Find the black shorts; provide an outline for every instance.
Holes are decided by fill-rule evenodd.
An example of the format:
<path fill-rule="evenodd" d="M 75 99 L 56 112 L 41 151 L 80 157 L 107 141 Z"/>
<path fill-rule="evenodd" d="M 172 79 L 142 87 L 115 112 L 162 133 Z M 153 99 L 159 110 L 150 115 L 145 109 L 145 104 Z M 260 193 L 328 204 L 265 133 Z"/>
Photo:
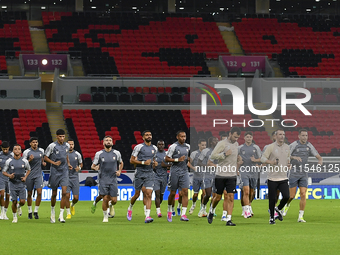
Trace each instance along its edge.
<path fill-rule="evenodd" d="M 216 178 L 215 177 L 215 182 L 216 192 L 218 195 L 222 195 L 225 189 L 227 192 L 228 193 L 236 193 L 236 175 L 235 177 L 223 178 L 220 177 Z"/>

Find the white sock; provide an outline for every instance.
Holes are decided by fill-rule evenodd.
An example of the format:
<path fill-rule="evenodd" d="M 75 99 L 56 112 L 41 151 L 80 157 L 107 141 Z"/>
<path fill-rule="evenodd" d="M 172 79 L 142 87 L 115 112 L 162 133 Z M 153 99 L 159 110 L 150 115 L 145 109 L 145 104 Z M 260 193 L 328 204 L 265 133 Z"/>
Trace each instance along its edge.
<path fill-rule="evenodd" d="M 129 208 L 128 206 L 128 210 L 131 210 L 132 212 L 133 206 L 130 202 Z"/>
<path fill-rule="evenodd" d="M 67 215 L 71 214 L 70 209 L 71 208 L 66 208 L 67 214 Z"/>
<path fill-rule="evenodd" d="M 146 212 L 147 208 L 146 210 L 146 205 L 144 205 L 144 210 L 145 214 Z"/>
<path fill-rule="evenodd" d="M 249 211 L 252 215 L 253 213 L 252 208 L 250 204 L 249 206 Z"/>
<path fill-rule="evenodd" d="M 157 214 L 161 214 L 161 212 L 160 208 L 156 208 L 156 210 Z"/>
<path fill-rule="evenodd" d="M 110 210 L 110 208 L 107 208 L 106 212 L 107 210 L 107 214 L 109 214 Z"/>
<path fill-rule="evenodd" d="M 211 206 L 209 210 L 210 213 L 214 213 L 214 208 Z"/>
<path fill-rule="evenodd" d="M 185 215 L 186 213 L 187 207 L 182 207 L 182 212 L 181 216 Z"/>
<path fill-rule="evenodd" d="M 246 208 L 246 206 L 242 206 L 242 211 L 245 212 Z"/>
<path fill-rule="evenodd" d="M 231 215 L 227 215 L 227 221 L 230 221 L 231 219 Z"/>
<path fill-rule="evenodd" d="M 65 209 L 60 209 L 60 213 L 59 217 L 62 218 L 63 218 L 64 210 Z"/>
<path fill-rule="evenodd" d="M 145 216 L 147 217 L 151 216 L 150 215 L 151 210 L 150 209 L 146 209 L 145 212 Z"/>
<path fill-rule="evenodd" d="M 51 214 L 55 214 L 55 207 L 53 206 L 51 206 Z"/>
<path fill-rule="evenodd" d="M 17 208 L 20 208 L 21 207 L 19 203 L 17 203 Z"/>
<path fill-rule="evenodd" d="M 71 207 L 75 206 L 74 205 L 72 201 L 71 203 Z"/>
<path fill-rule="evenodd" d="M 109 204 L 110 207 L 112 205 L 112 201 L 110 200 L 108 204 Z"/>
<path fill-rule="evenodd" d="M 6 214 L 8 209 L 9 208 L 4 208 L 4 214 Z"/>
<path fill-rule="evenodd" d="M 225 216 L 227 216 L 227 211 L 223 211 L 222 217 Z"/>
<path fill-rule="evenodd" d="M 16 218 L 17 217 L 17 213 L 13 213 L 13 218 Z"/>
<path fill-rule="evenodd" d="M 36 212 L 37 213 L 39 209 L 39 206 L 35 206 L 35 208 L 34 212 Z"/>
<path fill-rule="evenodd" d="M 192 207 L 195 207 L 196 206 L 196 202 L 193 202 Z"/>
<path fill-rule="evenodd" d="M 177 208 L 181 208 L 182 204 L 180 203 L 179 202 Z"/>
<path fill-rule="evenodd" d="M 202 204 L 202 210 L 206 211 L 206 205 Z"/>
<path fill-rule="evenodd" d="M 303 210 L 299 210 L 299 218 L 303 218 L 304 212 Z"/>
<path fill-rule="evenodd" d="M 4 207 L 5 206 L 1 206 L 1 214 L 3 214 L 5 212 Z"/>
<path fill-rule="evenodd" d="M 175 212 L 175 206 L 171 206 L 172 210 L 172 212 Z"/>
<path fill-rule="evenodd" d="M 94 200 L 93 205 L 96 206 L 96 201 L 95 202 Z"/>
<path fill-rule="evenodd" d="M 168 212 L 172 212 L 173 210 L 173 209 L 172 205 L 168 205 Z"/>
<path fill-rule="evenodd" d="M 32 206 L 28 206 L 28 213 L 32 213 Z"/>
<path fill-rule="evenodd" d="M 105 218 L 109 217 L 108 216 L 108 214 L 107 210 L 103 210 L 104 219 Z"/>
<path fill-rule="evenodd" d="M 213 209 L 213 213 L 215 214 L 216 207 L 214 208 Z"/>

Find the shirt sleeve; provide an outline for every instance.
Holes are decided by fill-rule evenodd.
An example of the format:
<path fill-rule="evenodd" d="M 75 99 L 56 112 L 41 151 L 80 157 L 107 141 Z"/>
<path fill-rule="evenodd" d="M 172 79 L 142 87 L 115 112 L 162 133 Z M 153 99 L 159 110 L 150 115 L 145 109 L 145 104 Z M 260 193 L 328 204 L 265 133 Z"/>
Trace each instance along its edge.
<path fill-rule="evenodd" d="M 12 159 L 7 159 L 4 166 L 2 170 L 2 172 L 7 172 L 9 167 L 9 163 L 10 163 Z"/>
<path fill-rule="evenodd" d="M 319 154 L 317 150 L 316 150 L 314 146 L 310 143 L 308 143 L 308 147 L 310 148 L 310 154 L 314 156 L 320 155 Z"/>
<path fill-rule="evenodd" d="M 155 149 L 155 153 L 154 154 L 153 159 L 155 159 L 157 154 L 158 150 L 157 146 L 153 145 L 154 149 Z"/>
<path fill-rule="evenodd" d="M 225 142 L 224 141 L 220 141 L 216 146 L 212 152 L 210 156 L 210 159 L 215 160 L 213 159 L 221 160 L 219 159 L 224 159 L 226 158 L 224 154 L 225 144 Z"/>
<path fill-rule="evenodd" d="M 76 152 L 77 157 L 78 161 L 79 166 L 82 162 L 82 155 L 78 152 Z"/>
<path fill-rule="evenodd" d="M 270 144 L 266 149 L 262 155 L 261 160 L 262 163 L 265 163 L 269 158 L 273 150 L 273 148 L 274 144 Z"/>
<path fill-rule="evenodd" d="M 23 160 L 25 164 L 25 169 L 27 170 L 31 170 L 30 164 L 29 163 L 27 159 L 23 159 Z"/>
<path fill-rule="evenodd" d="M 262 152 L 259 146 L 257 145 L 255 145 L 256 152 L 257 156 L 257 158 L 261 158 L 262 154 Z"/>
<path fill-rule="evenodd" d="M 170 157 L 171 159 L 172 157 L 174 152 L 177 145 L 176 144 L 172 144 L 169 148 L 166 154 L 166 156 Z"/>
<path fill-rule="evenodd" d="M 51 157 L 49 156 L 53 153 L 54 143 L 52 143 L 46 148 L 45 154 L 47 157 Z"/>
<path fill-rule="evenodd" d="M 42 154 L 43 156 L 45 152 L 43 148 L 39 148 L 39 151 L 43 153 Z"/>
<path fill-rule="evenodd" d="M 28 155 L 29 149 L 28 149 L 24 151 L 22 156 L 24 160 L 25 159 L 28 159 Z"/>
<path fill-rule="evenodd" d="M 98 151 L 95 155 L 93 162 L 94 165 L 97 165 L 99 162 L 99 157 L 101 153 L 101 151 Z"/>
<path fill-rule="evenodd" d="M 295 140 L 294 142 L 289 145 L 290 150 L 290 154 L 294 154 L 293 153 L 295 149 L 298 144 Z"/>
<path fill-rule="evenodd" d="M 203 161 L 206 156 L 209 149 L 207 148 L 203 150 L 198 158 L 199 160 Z"/>
<path fill-rule="evenodd" d="M 133 152 L 132 151 L 132 156 L 137 157 L 139 152 L 140 151 L 142 146 L 143 146 L 143 144 L 139 144 L 135 146 Z"/>
<path fill-rule="evenodd" d="M 194 161 L 196 154 L 199 152 L 195 151 L 191 153 L 189 158 L 193 161 L 193 159 Z"/>

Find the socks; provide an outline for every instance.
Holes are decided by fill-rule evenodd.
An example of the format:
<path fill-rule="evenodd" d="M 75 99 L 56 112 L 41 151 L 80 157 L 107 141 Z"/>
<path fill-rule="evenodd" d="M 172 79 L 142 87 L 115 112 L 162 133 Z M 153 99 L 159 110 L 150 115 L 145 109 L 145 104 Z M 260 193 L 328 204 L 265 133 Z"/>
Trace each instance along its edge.
<path fill-rule="evenodd" d="M 65 209 L 60 209 L 60 218 L 63 218 L 64 210 Z"/>
<path fill-rule="evenodd" d="M 181 208 L 182 204 L 180 203 L 179 202 L 177 208 Z"/>
<path fill-rule="evenodd" d="M 129 208 L 128 206 L 128 210 L 131 210 L 132 212 L 133 206 L 130 202 Z"/>
<path fill-rule="evenodd" d="M 160 208 L 156 208 L 156 210 L 157 214 L 161 214 L 161 212 Z"/>
<path fill-rule="evenodd" d="M 195 207 L 196 206 L 196 202 L 193 202 L 192 207 Z"/>
<path fill-rule="evenodd" d="M 35 208 L 34 212 L 37 213 L 38 213 L 39 207 L 40 206 L 35 206 Z"/>
<path fill-rule="evenodd" d="M 16 218 L 17 217 L 17 213 L 13 213 L 13 218 Z"/>
<path fill-rule="evenodd" d="M 55 207 L 53 206 L 51 206 L 51 214 L 55 214 Z"/>
<path fill-rule="evenodd" d="M 71 207 L 75 206 L 74 205 L 73 201 L 72 203 L 71 201 Z"/>
<path fill-rule="evenodd" d="M 182 212 L 181 216 L 185 215 L 187 210 L 187 207 L 182 207 Z"/>
<path fill-rule="evenodd" d="M 213 213 L 215 214 L 216 207 L 214 208 L 213 209 Z"/>
<path fill-rule="evenodd" d="M 150 209 L 146 209 L 145 211 L 145 215 L 146 217 L 150 217 L 150 214 L 151 210 Z"/>
<path fill-rule="evenodd" d="M 67 214 L 67 215 L 71 214 L 70 209 L 71 208 L 66 208 Z"/>
<path fill-rule="evenodd" d="M 146 210 L 146 205 L 144 205 L 144 210 L 145 214 L 146 212 L 147 208 Z"/>
<path fill-rule="evenodd" d="M 216 209 L 211 206 L 209 211 L 210 213 L 214 213 L 215 210 Z"/>
<path fill-rule="evenodd" d="M 231 215 L 227 215 L 227 221 L 231 221 Z"/>
<path fill-rule="evenodd" d="M 105 218 L 109 217 L 108 216 L 108 214 L 107 210 L 103 210 L 104 219 Z"/>
<path fill-rule="evenodd" d="M 4 207 L 5 206 L 1 206 L 1 214 L 3 214 L 5 212 Z"/>
<path fill-rule="evenodd" d="M 303 210 L 299 210 L 299 218 L 303 218 L 304 214 L 304 211 Z"/>
<path fill-rule="evenodd" d="M 8 209 L 9 208 L 4 208 L 4 213 L 6 214 Z"/>
<path fill-rule="evenodd" d="M 171 206 L 172 210 L 172 212 L 175 212 L 175 206 Z M 171 211 L 171 210 L 170 209 L 170 211 Z"/>
<path fill-rule="evenodd" d="M 222 217 L 227 216 L 227 211 L 223 211 Z"/>
<path fill-rule="evenodd" d="M 32 206 L 28 206 L 28 213 L 32 213 Z"/>
<path fill-rule="evenodd" d="M 93 204 L 93 206 L 96 206 L 96 201 L 94 201 Z"/>
<path fill-rule="evenodd" d="M 173 209 L 172 205 L 168 205 L 168 212 L 170 212 L 174 211 L 174 207 Z"/>
<path fill-rule="evenodd" d="M 242 206 L 242 211 L 245 212 L 246 210 L 246 206 Z"/>

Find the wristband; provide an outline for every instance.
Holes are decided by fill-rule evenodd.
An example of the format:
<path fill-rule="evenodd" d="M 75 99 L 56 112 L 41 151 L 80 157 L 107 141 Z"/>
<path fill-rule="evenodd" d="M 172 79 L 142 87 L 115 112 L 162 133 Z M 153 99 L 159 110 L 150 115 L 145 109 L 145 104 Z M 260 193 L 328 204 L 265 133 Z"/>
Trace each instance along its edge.
<path fill-rule="evenodd" d="M 80 172 L 81 168 L 79 165 L 79 170 Z"/>
<path fill-rule="evenodd" d="M 174 162 L 178 162 L 179 161 L 177 157 L 174 161 Z"/>
<path fill-rule="evenodd" d="M 146 164 L 145 163 L 145 161 L 142 161 L 142 165 Z"/>

